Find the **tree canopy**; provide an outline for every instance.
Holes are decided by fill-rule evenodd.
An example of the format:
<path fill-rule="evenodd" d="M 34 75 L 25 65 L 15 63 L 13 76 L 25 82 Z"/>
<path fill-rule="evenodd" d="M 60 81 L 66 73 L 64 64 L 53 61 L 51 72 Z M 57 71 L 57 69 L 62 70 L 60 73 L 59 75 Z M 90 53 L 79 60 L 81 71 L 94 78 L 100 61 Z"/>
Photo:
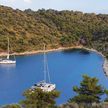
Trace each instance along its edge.
<path fill-rule="evenodd" d="M 73 87 L 73 91 L 76 92 L 76 96 L 72 97 L 69 101 L 64 104 L 60 105 L 56 105 L 56 100 L 59 96 L 60 94 L 61 93 L 55 90 L 50 92 L 45 92 L 40 89 L 35 89 L 33 90 L 29 89 L 25 91 L 23 95 L 25 98 L 18 103 L 20 104 L 13 104 L 4 106 L 1 108 L 103 108 L 106 104 L 106 108 L 108 106 L 106 102 L 108 102 L 108 90 L 102 87 L 102 85 L 99 85 L 99 80 L 95 77 L 90 77 L 87 75 L 83 75 L 83 79 L 80 83 L 80 87 L 76 86 Z M 104 99 L 105 103 L 104 104 L 101 100 L 101 96 L 103 95 L 106 94 L 107 96 L 105 100 Z"/>
<path fill-rule="evenodd" d="M 0 4 L 0 51 L 6 51 L 7 47 L 7 38 L 5 37 L 9 37 L 12 50 L 13 51 L 17 52 L 21 52 L 35 50 L 39 50 L 43 48 L 42 44 L 44 41 L 47 45 L 47 49 L 53 48 L 57 48 L 63 46 L 82 45 L 87 47 L 96 49 L 96 50 L 100 51 L 107 56 L 108 56 L 108 42 L 107 44 L 108 38 L 108 15 L 91 13 L 84 13 L 76 11 L 66 11 L 68 10 L 60 11 L 50 9 L 48 10 L 42 9 L 37 11 L 33 11 L 30 9 L 28 9 L 24 11 L 22 11 L 18 9 L 15 10 L 9 7 L 1 6 Z"/>
<path fill-rule="evenodd" d="M 105 100 L 105 102 L 108 102 L 108 90 L 105 90 L 105 93 L 107 96 Z"/>
<path fill-rule="evenodd" d="M 44 92 L 40 89 L 35 89 L 34 91 L 30 90 L 28 90 L 24 92 L 25 100 L 21 101 L 21 103 L 22 107 L 27 108 L 56 108 L 56 104 L 55 99 L 58 98 L 60 93 L 58 91 Z"/>
<path fill-rule="evenodd" d="M 7 105 L 1 108 L 21 108 L 21 106 L 17 104 L 10 104 L 12 105 Z"/>
<path fill-rule="evenodd" d="M 78 95 L 69 100 L 69 102 L 84 103 L 88 104 L 95 103 L 93 102 L 99 103 L 101 99 L 101 95 L 105 94 L 104 93 L 104 88 L 100 85 L 98 83 L 99 80 L 98 79 L 94 77 L 92 78 L 86 75 L 83 75 L 83 79 L 80 84 L 80 87 L 76 86 L 73 87 L 73 92 L 74 90 L 77 94 Z"/>

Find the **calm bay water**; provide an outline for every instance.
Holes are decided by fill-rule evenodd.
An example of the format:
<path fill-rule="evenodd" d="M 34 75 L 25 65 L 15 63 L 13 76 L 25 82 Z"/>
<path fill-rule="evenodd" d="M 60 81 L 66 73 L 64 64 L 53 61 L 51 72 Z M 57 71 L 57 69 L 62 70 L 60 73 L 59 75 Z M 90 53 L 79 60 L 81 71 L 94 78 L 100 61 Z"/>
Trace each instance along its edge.
<path fill-rule="evenodd" d="M 52 52 L 48 53 L 48 57 L 49 67 L 50 71 L 51 81 L 57 85 L 57 90 L 61 91 L 61 95 L 59 99 L 57 99 L 57 103 L 59 104 L 64 103 L 71 97 L 75 95 L 76 94 L 72 91 L 72 87 L 75 85 L 79 85 L 80 81 L 82 80 L 82 76 L 83 74 L 87 74 L 87 75 L 99 78 L 99 83 L 103 85 L 104 87 L 108 88 L 108 78 L 104 75 L 102 67 L 103 62 L 103 58 L 99 55 L 93 52 L 88 53 L 78 50 L 74 51 L 67 51 L 61 52 L 63 51 L 56 52 Z M 7 104 L 16 103 L 25 97 L 22 96 L 24 90 L 28 89 L 29 88 L 35 83 L 40 81 L 43 80 L 43 55 L 41 54 L 36 54 L 38 55 L 21 56 L 17 56 L 17 64 L 15 65 L 0 65 L 0 105 Z"/>

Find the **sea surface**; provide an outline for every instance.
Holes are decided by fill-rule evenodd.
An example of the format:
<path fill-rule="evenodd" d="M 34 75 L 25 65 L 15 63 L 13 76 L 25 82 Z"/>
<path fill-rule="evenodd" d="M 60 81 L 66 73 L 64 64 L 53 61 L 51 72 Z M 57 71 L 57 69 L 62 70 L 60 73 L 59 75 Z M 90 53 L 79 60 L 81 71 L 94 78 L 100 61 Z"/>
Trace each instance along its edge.
<path fill-rule="evenodd" d="M 92 77 L 96 77 L 99 79 L 99 83 L 101 84 L 108 89 L 108 79 L 104 74 L 102 66 L 104 60 L 101 55 L 99 55 L 93 52 L 87 52 L 80 50 L 65 50 L 67 51 L 63 51 L 51 52 L 47 53 L 48 62 L 49 66 L 51 81 L 51 82 L 56 84 L 57 88 L 56 89 L 61 92 L 61 93 L 60 97 L 56 100 L 58 105 L 59 104 L 66 103 L 68 99 L 75 95 L 76 94 L 72 91 L 72 87 L 79 84 L 82 79 L 82 75 L 85 74 L 86 74 Z M 35 55 L 21 56 L 17 56 L 16 58 L 17 62 L 16 65 L 0 65 L 0 105 L 7 104 L 16 103 L 25 98 L 22 95 L 25 90 L 29 88 L 35 83 L 40 81 L 43 80 L 44 76 L 43 71 L 43 54 L 37 54 Z"/>

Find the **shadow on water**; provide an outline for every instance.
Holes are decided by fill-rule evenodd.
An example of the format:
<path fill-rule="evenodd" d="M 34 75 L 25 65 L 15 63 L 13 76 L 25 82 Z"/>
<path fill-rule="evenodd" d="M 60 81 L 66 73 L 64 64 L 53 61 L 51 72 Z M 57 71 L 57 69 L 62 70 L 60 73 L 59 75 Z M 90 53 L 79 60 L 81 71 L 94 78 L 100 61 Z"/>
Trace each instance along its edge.
<path fill-rule="evenodd" d="M 67 54 L 76 52 L 81 53 L 87 55 L 85 54 L 90 54 L 90 51 L 89 51 L 85 49 L 79 49 L 81 48 L 78 49 L 75 48 L 71 49 L 63 50 L 63 54 L 64 52 L 66 54 L 67 52 Z"/>

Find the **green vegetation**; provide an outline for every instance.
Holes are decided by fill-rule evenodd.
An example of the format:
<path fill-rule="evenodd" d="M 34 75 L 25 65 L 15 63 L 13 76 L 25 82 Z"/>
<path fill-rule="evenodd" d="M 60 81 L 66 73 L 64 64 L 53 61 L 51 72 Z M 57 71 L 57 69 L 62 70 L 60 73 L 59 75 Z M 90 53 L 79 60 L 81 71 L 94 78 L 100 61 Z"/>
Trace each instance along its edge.
<path fill-rule="evenodd" d="M 98 83 L 99 80 L 98 79 L 94 77 L 95 78 L 92 78 L 86 75 L 83 75 L 83 80 L 82 82 L 81 80 L 80 87 L 75 86 L 73 87 L 73 91 L 75 91 L 78 95 L 69 100 L 69 103 L 74 102 L 80 104 L 84 104 L 87 108 L 87 106 L 90 107 L 92 106 L 92 103 L 100 103 L 101 99 L 101 94 L 102 96 L 105 92 L 104 88 L 100 85 Z"/>
<path fill-rule="evenodd" d="M 15 10 L 9 7 L 1 6 L 0 4 L 0 52 L 8 50 L 7 49 L 7 37 L 9 37 L 12 50 L 12 51 L 16 52 L 20 52 L 38 50 L 43 49 L 43 42 L 47 44 L 47 49 L 56 48 L 63 46 L 64 47 L 82 45 L 89 48 L 93 48 L 101 52 L 107 57 L 108 57 L 108 42 L 107 44 L 108 38 L 108 15 L 100 14 L 97 15 L 93 13 L 84 13 L 76 11 L 77 12 L 71 11 L 66 11 L 68 10 L 63 11 L 51 10 L 53 9 L 46 10 L 42 9 L 37 11 L 33 11 L 29 9 L 22 11 L 18 9 Z M 92 103 L 100 103 L 101 95 L 106 94 L 107 98 L 106 97 L 105 101 L 108 102 L 108 90 L 104 90 L 101 85 L 98 85 L 98 79 L 96 78 L 91 78 L 88 76 L 83 76 L 83 80 L 80 84 L 80 87 L 75 86 L 73 89 L 77 94 L 78 95 L 70 99 L 68 104 L 66 105 L 72 106 L 69 108 L 75 108 L 76 105 L 79 108 L 78 105 L 83 103 L 87 105 L 85 108 L 89 107 Z M 21 105 L 25 108 L 52 108 L 56 107 L 55 99 L 60 95 L 57 91 L 49 92 L 50 93 L 41 92 L 43 91 L 38 89 L 33 92 L 32 92 L 28 90 L 24 92 L 25 100 L 22 100 L 20 104 Z M 2 108 L 20 108 L 20 106 L 15 104 L 16 105 L 8 105 Z M 66 108 L 65 105 L 61 108 Z M 97 108 L 101 108 L 99 104 L 99 107 L 95 107 Z"/>
<path fill-rule="evenodd" d="M 1 108 L 21 108 L 21 106 L 17 104 L 13 104 L 11 105 L 7 105 Z"/>
<path fill-rule="evenodd" d="M 83 75 L 83 79 L 80 83 L 80 87 L 75 86 L 73 87 L 73 91 L 75 91 L 77 93 L 76 96 L 72 97 L 67 103 L 59 106 L 56 105 L 56 98 L 58 98 L 60 94 L 61 93 L 55 90 L 51 92 L 44 92 L 40 89 L 30 90 L 30 89 L 25 91 L 23 95 L 24 95 L 25 99 L 19 102 L 19 104 L 18 104 L 7 105 L 1 108 L 107 108 L 108 106 L 108 90 L 106 90 L 106 89 L 101 86 L 103 85 L 99 85 L 99 80 L 95 77 L 93 77 L 93 78 L 86 75 Z M 107 95 L 104 101 L 103 103 L 103 100 L 101 100 L 101 96 L 106 94 Z"/>
<path fill-rule="evenodd" d="M 0 51 L 6 51 L 7 43 L 7 38 L 5 37 L 9 36 L 10 38 L 12 51 L 19 52 L 30 51 L 35 50 L 39 50 L 43 48 L 42 44 L 44 41 L 47 45 L 47 49 L 53 48 L 57 48 L 63 46 L 65 47 L 70 46 L 82 45 L 87 47 L 96 49 L 96 50 L 100 51 L 107 56 L 108 56 L 108 52 L 107 54 L 108 48 L 108 42 L 107 44 L 108 38 L 108 23 L 107 25 L 108 19 L 108 15 L 100 14 L 97 15 L 93 13 L 84 13 L 76 11 L 76 12 L 64 10 L 65 11 L 61 11 L 51 10 L 53 9 L 46 10 L 42 9 L 37 11 L 33 11 L 29 9 L 22 11 L 17 9 L 15 10 L 9 7 L 0 6 Z"/>
<path fill-rule="evenodd" d="M 59 98 L 59 92 L 55 91 L 49 92 L 44 92 L 40 89 L 34 89 L 36 90 L 31 91 L 33 90 L 28 90 L 24 92 L 24 96 L 27 98 L 25 100 L 21 101 L 21 105 L 25 108 L 56 108 L 56 104 L 55 100 L 58 96 Z"/>
<path fill-rule="evenodd" d="M 105 102 L 108 102 L 108 90 L 105 90 L 105 95 L 106 93 L 107 97 L 105 100 Z"/>

